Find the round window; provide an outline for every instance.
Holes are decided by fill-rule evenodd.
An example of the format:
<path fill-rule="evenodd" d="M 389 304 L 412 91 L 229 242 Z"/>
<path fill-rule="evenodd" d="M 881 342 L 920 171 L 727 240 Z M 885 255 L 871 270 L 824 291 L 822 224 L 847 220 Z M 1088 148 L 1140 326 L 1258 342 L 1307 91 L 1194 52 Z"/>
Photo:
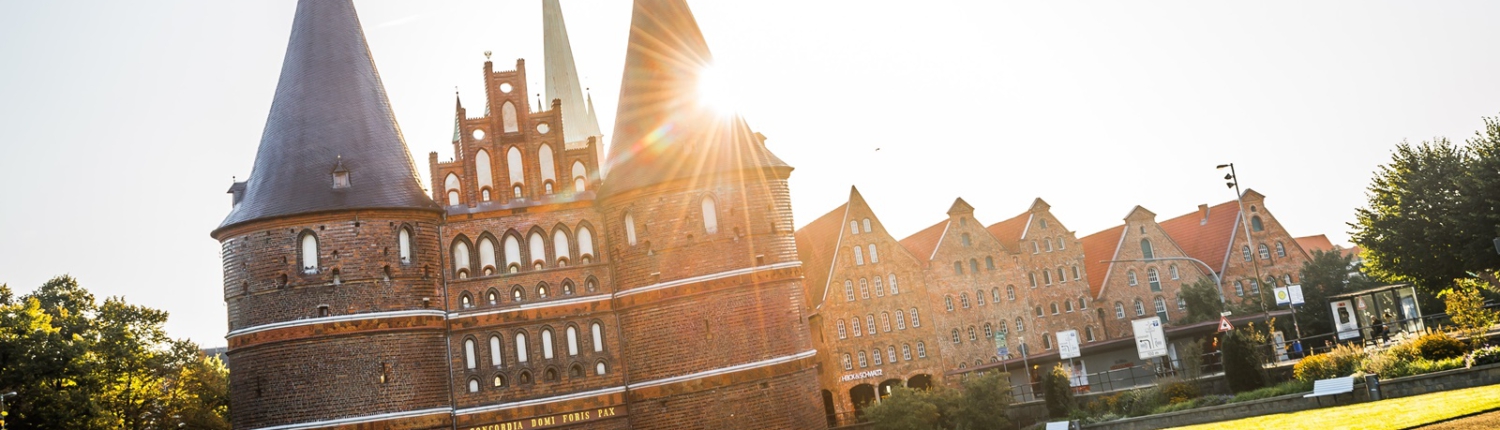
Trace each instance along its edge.
<path fill-rule="evenodd" d="M 550 130 L 550 126 L 546 123 L 539 123 L 536 127 L 537 132 L 541 134 L 547 134 Z"/>
<path fill-rule="evenodd" d="M 476 140 L 481 140 L 485 137 L 485 132 L 481 129 L 475 129 L 472 133 L 473 138 Z"/>
<path fill-rule="evenodd" d="M 501 83 L 499 86 L 500 91 L 503 93 L 510 93 L 513 89 L 512 85 L 508 83 Z"/>

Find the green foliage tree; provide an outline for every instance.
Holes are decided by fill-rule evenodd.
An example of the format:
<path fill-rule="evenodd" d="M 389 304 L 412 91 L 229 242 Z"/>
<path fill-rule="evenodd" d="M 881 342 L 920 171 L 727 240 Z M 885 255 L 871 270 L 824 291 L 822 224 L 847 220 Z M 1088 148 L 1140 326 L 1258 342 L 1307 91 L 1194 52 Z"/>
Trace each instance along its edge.
<path fill-rule="evenodd" d="M 1494 247 L 1493 239 L 1500 236 L 1500 159 L 1500 118 L 1484 118 L 1485 128 L 1460 147 L 1443 138 L 1413 146 L 1405 142 L 1398 144 L 1390 162 L 1377 170 L 1367 193 L 1367 206 L 1357 210 L 1352 239 L 1364 248 L 1364 260 L 1369 272 L 1394 281 L 1409 283 L 1430 293 L 1441 291 L 1472 273 L 1485 280 L 1491 289 L 1500 290 L 1500 256 Z"/>
<path fill-rule="evenodd" d="M 1210 279 L 1203 278 L 1190 285 L 1184 286 L 1180 294 L 1186 305 L 1186 314 L 1178 321 L 1184 325 L 1219 319 L 1224 308 L 1216 284 Z"/>
<path fill-rule="evenodd" d="M 1222 361 L 1226 379 L 1230 390 L 1237 393 L 1258 389 L 1266 386 L 1267 376 L 1263 365 L 1266 361 L 1266 353 L 1261 346 L 1265 344 L 1265 335 L 1254 328 L 1254 324 L 1250 323 L 1241 328 L 1229 331 L 1223 335 L 1222 350 Z"/>
<path fill-rule="evenodd" d="M 1383 283 L 1361 274 L 1353 263 L 1353 255 L 1345 255 L 1338 250 L 1313 250 L 1299 271 L 1305 304 L 1299 307 L 1297 317 L 1305 335 L 1331 332 L 1335 330 L 1332 320 L 1329 296 L 1376 287 Z"/>
<path fill-rule="evenodd" d="M 1069 371 L 1060 363 L 1042 375 L 1042 384 L 1045 402 L 1049 416 L 1055 418 L 1066 417 L 1075 407 L 1072 390 L 1069 383 Z"/>
<path fill-rule="evenodd" d="M 929 390 L 915 390 L 896 386 L 890 395 L 864 409 L 864 418 L 879 430 L 985 430 L 996 429 L 1001 430 L 1014 428 L 1007 415 L 1007 409 L 1012 400 L 1007 373 L 992 372 L 969 376 L 965 379 L 960 390 L 940 387 Z"/>
<path fill-rule="evenodd" d="M 125 303 L 121 298 L 107 298 L 102 305 L 71 277 L 61 276 L 48 281 L 31 294 L 15 299 L 6 287 L 0 294 L 0 377 L 0 386 L 15 390 L 19 394 L 7 402 L 10 410 L 7 424 L 10 429 L 162 429 L 186 427 L 188 416 L 206 410 L 217 418 L 193 419 L 191 428 L 227 429 L 227 371 L 216 371 L 191 342 L 170 340 L 162 327 L 167 317 L 165 312 Z"/>
<path fill-rule="evenodd" d="M 971 376 L 963 381 L 961 394 L 952 401 L 951 423 L 956 430 L 1005 429 L 1014 428 L 1006 412 L 1013 400 L 1007 373 L 995 372 L 988 372 L 975 376 Z"/>
<path fill-rule="evenodd" d="M 1468 336 L 1470 350 L 1476 349 L 1484 343 L 1485 339 L 1484 334 L 1494 325 L 1500 321 L 1500 313 L 1484 307 L 1484 298 L 1481 293 L 1479 282 L 1472 279 L 1462 279 L 1457 282 L 1454 288 L 1443 293 L 1448 314 L 1453 322 L 1459 327 L 1460 332 Z"/>
<path fill-rule="evenodd" d="M 904 387 L 893 387 L 891 394 L 878 403 L 871 405 L 864 410 L 864 418 L 879 430 L 930 430 L 941 429 L 939 408 L 933 391 L 912 389 Z"/>

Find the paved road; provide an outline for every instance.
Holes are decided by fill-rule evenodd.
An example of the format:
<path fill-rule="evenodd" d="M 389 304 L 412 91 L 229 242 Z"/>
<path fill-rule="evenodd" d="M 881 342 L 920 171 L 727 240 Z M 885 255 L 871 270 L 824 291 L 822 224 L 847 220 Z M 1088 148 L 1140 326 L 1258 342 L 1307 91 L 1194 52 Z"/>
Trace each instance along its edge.
<path fill-rule="evenodd" d="M 1416 428 L 1419 430 L 1483 430 L 1500 429 L 1500 411 L 1492 411 L 1478 415 L 1444 422 L 1420 427 Z"/>

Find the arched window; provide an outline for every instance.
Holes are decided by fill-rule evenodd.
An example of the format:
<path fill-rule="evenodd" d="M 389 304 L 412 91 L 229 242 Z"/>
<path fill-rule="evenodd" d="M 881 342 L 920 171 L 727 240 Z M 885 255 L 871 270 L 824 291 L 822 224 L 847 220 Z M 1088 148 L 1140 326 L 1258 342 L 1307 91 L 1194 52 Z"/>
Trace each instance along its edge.
<path fill-rule="evenodd" d="M 1275 245 L 1276 255 L 1278 258 L 1282 258 L 1286 257 L 1286 251 L 1284 246 L 1282 242 L 1278 241 Z"/>
<path fill-rule="evenodd" d="M 864 265 L 863 248 L 857 245 L 852 247 L 854 260 L 856 265 Z"/>
<path fill-rule="evenodd" d="M 542 144 L 538 151 L 538 161 L 540 169 L 540 177 L 543 183 L 557 183 L 556 168 L 553 151 L 550 145 Z"/>
<path fill-rule="evenodd" d="M 1165 301 L 1163 297 L 1157 296 L 1153 300 L 1155 311 L 1159 314 L 1166 314 L 1167 310 L 1168 310 Z"/>
<path fill-rule="evenodd" d="M 875 322 L 874 314 L 868 314 L 866 317 L 866 325 L 868 334 L 873 336 L 877 334 L 878 332 Z"/>
<path fill-rule="evenodd" d="M 481 273 L 488 275 L 494 274 L 496 267 L 495 243 L 488 237 L 483 237 L 478 244 L 478 251 L 480 263 Z"/>
<path fill-rule="evenodd" d="M 519 131 L 519 124 L 517 118 L 517 110 L 514 104 L 507 100 L 502 106 L 501 110 L 503 123 L 503 129 L 505 133 L 513 133 Z"/>
<path fill-rule="evenodd" d="M 1126 316 L 1124 307 L 1121 302 L 1115 302 L 1114 307 L 1115 305 L 1115 312 L 1117 319 L 1122 319 Z"/>
<path fill-rule="evenodd" d="M 977 341 L 976 331 L 974 326 L 968 326 L 967 331 L 968 337 L 971 342 Z"/>
<path fill-rule="evenodd" d="M 1034 311 L 1036 317 L 1042 317 L 1046 314 L 1045 313 L 1042 306 L 1038 305 L 1039 306 L 1035 306 Z"/>
<path fill-rule="evenodd" d="M 1080 280 L 1081 278 L 1081 273 L 1079 267 L 1076 265 L 1072 266 L 1071 265 L 1072 276 L 1074 280 Z"/>
<path fill-rule="evenodd" d="M 1024 321 L 1021 317 L 1017 317 L 1015 321 L 1015 328 L 1016 332 L 1020 333 L 1025 331 Z"/>
<path fill-rule="evenodd" d="M 1138 298 L 1133 301 L 1135 310 L 1136 316 L 1145 316 L 1145 309 L 1141 300 Z"/>
<path fill-rule="evenodd" d="M 507 164 L 510 184 L 512 188 L 523 186 L 526 181 L 524 164 L 522 153 L 519 148 L 513 146 L 507 150 Z M 513 197 L 521 197 L 520 193 L 516 193 Z"/>
<path fill-rule="evenodd" d="M 997 331 L 1000 333 L 1008 333 L 1008 326 L 1006 320 L 1001 320 L 997 322 Z"/>
<path fill-rule="evenodd" d="M 862 336 L 862 325 L 861 320 L 857 315 L 851 319 L 851 326 L 852 332 L 854 337 L 858 337 Z"/>
<path fill-rule="evenodd" d="M 1086 310 L 1087 306 L 1086 301 L 1084 297 L 1079 297 L 1077 301 L 1078 303 L 1078 309 L 1081 310 Z"/>
<path fill-rule="evenodd" d="M 866 351 L 860 350 L 862 351 L 858 351 L 858 355 L 859 367 L 862 368 L 868 367 L 868 357 Z"/>
<path fill-rule="evenodd" d="M 586 264 L 592 261 L 595 253 L 591 229 L 586 226 L 580 226 L 578 229 L 578 244 L 580 261 Z"/>
<path fill-rule="evenodd" d="M 573 178 L 575 192 L 581 192 L 586 191 L 586 187 L 588 174 L 585 165 L 580 161 L 575 161 L 571 167 L 571 174 Z"/>
<path fill-rule="evenodd" d="M 983 290 L 977 290 L 975 296 L 975 300 L 977 305 L 981 306 L 985 305 L 985 294 Z"/>
<path fill-rule="evenodd" d="M 1071 300 L 1064 300 L 1063 303 L 1064 311 L 1067 312 L 1072 312 L 1074 311 L 1074 307 Z"/>
<path fill-rule="evenodd" d="M 1158 271 L 1154 268 L 1148 268 L 1147 273 L 1148 280 L 1148 284 L 1152 292 L 1153 291 L 1159 292 L 1162 290 L 1161 283 Z"/>
<path fill-rule="evenodd" d="M 945 296 L 944 299 L 945 306 L 946 310 L 950 312 L 954 310 L 953 301 L 951 296 Z"/>
<path fill-rule="evenodd" d="M 479 383 L 477 379 L 470 379 L 467 384 L 468 392 L 473 393 L 478 392 L 479 388 Z"/>
<path fill-rule="evenodd" d="M 300 240 L 300 251 L 301 269 L 304 274 L 314 274 L 318 272 L 319 264 L 319 255 L 318 240 L 315 234 L 310 231 L 302 233 Z"/>
<path fill-rule="evenodd" d="M 1087 342 L 1094 342 L 1096 339 L 1094 332 L 1091 326 L 1087 326 L 1085 329 L 1085 337 Z"/>
<path fill-rule="evenodd" d="M 860 295 L 862 299 L 869 299 L 870 297 L 867 278 L 861 278 L 860 280 L 859 287 Z"/>
<path fill-rule="evenodd" d="M 526 363 L 528 360 L 528 356 L 527 339 L 525 333 L 517 333 L 515 336 L 515 346 L 518 363 Z"/>
<path fill-rule="evenodd" d="M 844 319 L 839 319 L 837 322 L 837 331 L 839 339 L 846 339 L 847 337 L 846 325 Z"/>
<path fill-rule="evenodd" d="M 565 331 L 568 353 L 571 356 L 577 356 L 579 350 L 578 346 L 577 329 L 572 326 L 568 326 Z"/>
<path fill-rule="evenodd" d="M 623 217 L 623 221 L 627 242 L 630 245 L 636 245 L 637 240 L 633 216 L 630 212 L 626 212 Z"/>
<path fill-rule="evenodd" d="M 607 372 L 607 366 L 602 360 L 596 363 L 595 371 L 597 375 L 605 375 Z"/>
<path fill-rule="evenodd" d="M 1235 281 L 1235 293 L 1237 296 L 1244 297 L 1244 287 L 1242 281 Z"/>
<path fill-rule="evenodd" d="M 989 256 L 986 256 L 985 261 L 986 266 L 986 270 L 994 270 L 995 268 L 993 257 Z"/>
<path fill-rule="evenodd" d="M 411 234 L 411 230 L 403 227 L 398 231 L 398 255 L 402 264 L 409 264 L 413 261 L 412 257 Z"/>
<path fill-rule="evenodd" d="M 962 233 L 961 236 L 961 240 L 962 246 L 968 247 L 972 245 L 970 235 L 967 233 Z"/>
<path fill-rule="evenodd" d="M 1131 270 L 1127 272 L 1127 281 L 1129 286 L 1138 286 L 1138 279 L 1135 271 Z"/>
<path fill-rule="evenodd" d="M 879 261 L 876 245 L 872 243 L 872 244 L 867 245 L 868 249 L 869 258 L 869 262 L 872 264 L 878 263 Z"/>
<path fill-rule="evenodd" d="M 997 304 L 1001 301 L 1000 291 L 998 287 L 992 287 L 991 292 L 991 302 Z"/>
<path fill-rule="evenodd" d="M 1258 280 L 1254 279 L 1250 279 L 1248 283 L 1249 283 L 1250 290 L 1251 294 L 1259 294 L 1260 290 L 1260 286 Z"/>
<path fill-rule="evenodd" d="M 1032 288 L 1034 288 L 1038 285 L 1035 272 L 1029 272 L 1028 275 L 1029 283 Z"/>
<path fill-rule="evenodd" d="M 543 350 L 543 355 L 544 359 L 550 359 L 554 358 L 553 347 L 553 332 L 549 329 L 543 329 L 541 332 L 541 339 Z"/>
<path fill-rule="evenodd" d="M 850 230 L 850 234 L 855 235 L 859 234 L 859 226 L 858 221 L 854 220 L 849 221 Z"/>
<path fill-rule="evenodd" d="M 871 232 L 871 222 L 869 218 L 864 218 L 862 221 L 863 226 L 863 230 L 866 234 Z"/>
<path fill-rule="evenodd" d="M 478 187 L 481 189 L 493 189 L 493 172 L 489 154 L 485 149 L 479 149 L 474 156 L 474 164 Z"/>
<path fill-rule="evenodd" d="M 1048 252 L 1053 252 L 1053 245 L 1050 238 L 1043 238 L 1042 241 L 1045 245 L 1045 250 Z"/>
<path fill-rule="evenodd" d="M 571 248 L 569 239 L 566 233 L 560 228 L 553 232 L 553 249 L 559 266 L 565 266 L 571 255 Z"/>
<path fill-rule="evenodd" d="M 1259 216 L 1251 216 L 1251 227 L 1254 232 L 1259 232 L 1264 230 L 1263 222 Z"/>
<path fill-rule="evenodd" d="M 983 327 L 984 335 L 987 340 L 993 338 L 993 327 L 991 323 L 986 322 Z"/>
<path fill-rule="evenodd" d="M 1293 284 L 1292 276 L 1289 274 L 1284 274 L 1282 279 L 1284 283 L 1284 285 L 1288 285 L 1289 286 Z"/>
<path fill-rule="evenodd" d="M 902 344 L 902 359 L 908 361 L 912 359 L 911 354 L 911 349 L 910 344 Z"/>
<path fill-rule="evenodd" d="M 518 302 L 524 301 L 525 295 L 523 288 L 519 286 L 515 286 L 512 290 L 512 295 L 513 301 Z"/>
<path fill-rule="evenodd" d="M 475 341 L 471 338 L 469 339 L 465 339 L 464 343 L 465 363 L 466 369 L 474 369 L 477 367 L 476 348 Z"/>
<path fill-rule="evenodd" d="M 970 274 L 977 274 L 979 270 L 979 267 L 977 259 L 972 258 L 969 260 Z"/>
<path fill-rule="evenodd" d="M 1242 254 L 1244 262 L 1248 262 L 1252 261 L 1251 248 L 1247 245 L 1242 246 Z"/>
<path fill-rule="evenodd" d="M 492 380 L 493 386 L 497 388 L 501 388 L 508 385 L 506 379 L 504 375 L 495 375 Z"/>
<path fill-rule="evenodd" d="M 1185 299 L 1182 295 L 1179 294 L 1177 298 L 1177 305 L 1179 310 L 1185 310 L 1187 306 Z"/>
<path fill-rule="evenodd" d="M 841 361 L 845 370 L 852 370 L 853 366 L 850 354 L 846 353 L 842 355 L 842 359 Z"/>
<path fill-rule="evenodd" d="M 1269 249 L 1264 243 L 1258 245 L 1258 249 L 1260 257 L 1263 260 L 1272 258 Z"/>
<path fill-rule="evenodd" d="M 601 324 L 596 322 L 596 323 L 591 324 L 591 342 L 594 352 L 601 352 L 604 350 L 604 346 L 602 332 L 602 328 Z"/>
<path fill-rule="evenodd" d="M 879 366 L 883 364 L 883 360 L 881 351 L 877 348 L 872 350 L 871 349 L 872 363 L 875 366 Z"/>
<path fill-rule="evenodd" d="M 1067 280 L 1063 267 L 1059 266 L 1056 270 L 1058 282 L 1061 283 L 1065 283 Z"/>
<path fill-rule="evenodd" d="M 1040 246 L 1038 242 L 1034 240 L 1033 240 L 1032 244 L 1033 250 L 1033 254 L 1037 254 L 1040 253 Z"/>
<path fill-rule="evenodd" d="M 549 290 L 545 282 L 539 284 L 537 288 L 537 299 L 545 299 L 549 297 Z"/>
<path fill-rule="evenodd" d="M 1045 350 L 1052 350 L 1051 334 L 1042 334 L 1042 341 Z"/>
<path fill-rule="evenodd" d="M 460 298 L 460 302 L 461 308 L 466 309 L 473 307 L 473 301 L 467 292 L 461 294 Z"/>
<path fill-rule="evenodd" d="M 705 196 L 701 201 L 701 214 L 703 218 L 703 224 L 706 233 L 713 234 L 717 232 L 718 224 L 716 206 L 716 202 L 714 198 L 710 196 Z"/>
<path fill-rule="evenodd" d="M 1177 266 L 1172 264 L 1169 268 L 1169 275 L 1172 280 L 1176 280 L 1180 279 L 1180 274 Z"/>
<path fill-rule="evenodd" d="M 926 358 L 926 353 L 925 342 L 919 341 L 917 344 L 917 353 L 919 358 Z"/>
<path fill-rule="evenodd" d="M 897 286 L 897 280 L 896 275 L 890 274 L 888 277 L 888 282 L 891 295 L 896 295 L 900 293 Z"/>
<path fill-rule="evenodd" d="M 918 312 L 918 308 L 913 307 L 910 311 L 911 317 L 911 327 L 920 327 L 920 321 Z"/>
<path fill-rule="evenodd" d="M 1052 285 L 1051 272 L 1047 270 L 1043 270 L 1042 272 L 1044 284 L 1047 285 Z"/>
<path fill-rule="evenodd" d="M 1140 245 L 1142 252 L 1143 258 L 1149 260 L 1154 258 L 1154 251 L 1151 242 L 1147 239 L 1141 239 Z"/>
<path fill-rule="evenodd" d="M 449 173 L 445 178 L 444 184 L 448 200 L 448 206 L 455 206 L 461 204 L 460 189 L 460 178 L 455 173 Z"/>
<path fill-rule="evenodd" d="M 854 301 L 856 296 L 855 295 L 853 287 L 853 284 L 851 280 L 845 280 L 845 288 L 846 301 Z"/>
<path fill-rule="evenodd" d="M 966 293 L 962 293 L 960 298 L 962 307 L 966 309 L 970 308 L 970 304 L 969 295 Z"/>
<path fill-rule="evenodd" d="M 489 338 L 490 354 L 492 366 L 498 367 L 503 365 L 503 354 L 501 338 L 497 335 L 493 335 Z"/>
<path fill-rule="evenodd" d="M 894 344 L 887 346 L 887 350 L 888 362 L 894 363 L 897 361 Z"/>
<path fill-rule="evenodd" d="M 906 327 L 905 314 L 903 310 L 896 310 L 896 322 L 898 330 L 903 330 L 907 328 Z"/>
<path fill-rule="evenodd" d="M 518 237 L 513 235 L 506 235 L 503 241 L 504 245 L 503 253 L 506 264 L 506 271 L 510 273 L 514 273 L 518 272 L 522 266 L 521 245 Z"/>
<path fill-rule="evenodd" d="M 963 266 L 961 261 L 956 261 L 953 263 L 953 267 L 955 275 L 963 275 Z"/>
<path fill-rule="evenodd" d="M 540 232 L 534 231 L 527 238 L 529 249 L 529 256 L 532 266 L 539 269 L 545 266 L 547 258 L 545 239 Z"/>
<path fill-rule="evenodd" d="M 1056 302 L 1052 302 L 1051 304 L 1050 302 L 1050 310 L 1052 315 L 1057 315 L 1061 312 L 1059 312 L 1059 307 Z"/>
<path fill-rule="evenodd" d="M 455 274 L 461 279 L 467 277 L 467 272 L 471 269 L 470 252 L 469 244 L 460 238 L 454 240 L 452 250 Z"/>
<path fill-rule="evenodd" d="M 1063 237 L 1058 237 L 1057 240 L 1057 250 L 1061 250 L 1065 249 L 1065 241 Z"/>
<path fill-rule="evenodd" d="M 1007 285 L 1006 291 L 1006 295 L 1007 299 L 1012 301 L 1016 300 L 1016 296 L 1015 289 L 1013 285 Z"/>
<path fill-rule="evenodd" d="M 873 278 L 873 289 L 876 297 L 882 297 L 885 295 L 885 291 L 882 279 L 878 275 Z"/>
<path fill-rule="evenodd" d="M 959 330 L 955 328 L 951 330 L 951 339 L 952 343 L 957 344 L 961 344 L 961 339 Z"/>

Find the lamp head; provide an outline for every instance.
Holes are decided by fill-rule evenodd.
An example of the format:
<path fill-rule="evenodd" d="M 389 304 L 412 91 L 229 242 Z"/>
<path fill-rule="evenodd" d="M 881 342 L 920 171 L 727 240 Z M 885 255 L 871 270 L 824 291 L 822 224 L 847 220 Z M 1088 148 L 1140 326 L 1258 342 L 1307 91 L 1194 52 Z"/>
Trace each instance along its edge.
<path fill-rule="evenodd" d="M 1221 164 L 1217 166 L 1216 165 L 1216 169 L 1223 169 L 1227 167 L 1231 167 L 1231 164 Z"/>

